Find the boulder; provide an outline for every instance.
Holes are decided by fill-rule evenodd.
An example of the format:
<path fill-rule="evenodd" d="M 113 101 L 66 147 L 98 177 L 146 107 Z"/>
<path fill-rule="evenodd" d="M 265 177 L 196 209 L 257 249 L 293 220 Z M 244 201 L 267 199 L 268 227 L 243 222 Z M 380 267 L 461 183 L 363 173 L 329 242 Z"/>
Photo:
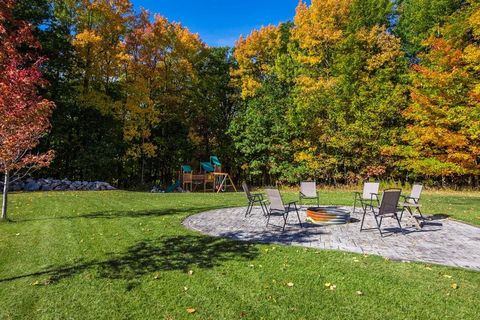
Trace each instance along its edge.
<path fill-rule="evenodd" d="M 9 190 L 12 191 L 22 191 L 24 187 L 24 186 L 23 182 L 14 182 L 9 185 Z"/>
<path fill-rule="evenodd" d="M 41 186 L 41 191 L 52 191 L 53 189 L 51 185 L 47 184 Z"/>
<path fill-rule="evenodd" d="M 60 180 L 53 179 L 51 178 L 34 180 L 30 178 L 24 181 L 26 182 L 18 181 L 10 184 L 9 189 L 12 191 L 53 191 L 65 191 L 69 190 L 74 191 L 79 190 L 86 191 L 115 190 L 117 189 L 109 184 L 109 183 L 101 181 L 90 182 L 86 181 L 71 181 L 66 179 Z"/>
<path fill-rule="evenodd" d="M 27 191 L 31 192 L 35 191 L 39 191 L 41 187 L 41 185 L 36 182 L 32 181 L 30 182 L 29 182 L 25 185 L 24 190 Z"/>

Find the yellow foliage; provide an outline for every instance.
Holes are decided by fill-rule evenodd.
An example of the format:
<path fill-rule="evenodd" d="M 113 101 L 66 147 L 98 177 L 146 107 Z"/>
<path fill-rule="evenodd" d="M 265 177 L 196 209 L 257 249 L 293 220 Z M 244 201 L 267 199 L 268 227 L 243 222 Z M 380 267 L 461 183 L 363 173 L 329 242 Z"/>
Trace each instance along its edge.
<path fill-rule="evenodd" d="M 477 7 L 469 18 L 468 21 L 469 23 L 472 28 L 472 32 L 473 34 L 477 39 L 480 38 L 480 8 L 478 5 Z"/>
<path fill-rule="evenodd" d="M 86 29 L 76 35 L 73 42 L 74 46 L 83 47 L 89 45 L 94 45 L 99 43 L 103 39 L 99 36 L 98 36 L 94 30 L 90 30 Z"/>
<path fill-rule="evenodd" d="M 357 35 L 359 40 L 366 42 L 367 46 L 369 52 L 378 52 L 368 59 L 367 66 L 369 70 L 374 70 L 380 68 L 386 63 L 393 61 L 402 55 L 400 39 L 388 32 L 384 26 L 374 26 L 369 30 L 363 29 L 359 31 Z"/>
<path fill-rule="evenodd" d="M 351 0 L 313 0 L 309 8 L 305 2 L 301 1 L 297 7 L 296 14 L 294 19 L 295 27 L 293 31 L 292 38 L 298 42 L 300 47 L 303 51 L 297 58 L 301 63 L 313 65 L 324 62 L 328 54 L 329 46 L 333 45 L 342 38 L 343 34 L 342 28 L 345 23 L 348 16 Z"/>
<path fill-rule="evenodd" d="M 463 54 L 463 58 L 464 60 L 467 64 L 469 68 L 475 72 L 479 72 L 480 70 L 480 47 L 474 44 L 470 44 L 464 49 Z"/>
<path fill-rule="evenodd" d="M 235 46 L 234 56 L 238 64 L 238 69 L 231 70 L 233 82 L 242 88 L 242 97 L 247 98 L 255 95 L 255 91 L 260 87 L 262 78 L 271 72 L 275 64 L 275 60 L 278 55 L 281 43 L 279 28 L 275 26 L 262 27 L 260 30 L 255 30 L 246 38 L 240 37 Z"/>

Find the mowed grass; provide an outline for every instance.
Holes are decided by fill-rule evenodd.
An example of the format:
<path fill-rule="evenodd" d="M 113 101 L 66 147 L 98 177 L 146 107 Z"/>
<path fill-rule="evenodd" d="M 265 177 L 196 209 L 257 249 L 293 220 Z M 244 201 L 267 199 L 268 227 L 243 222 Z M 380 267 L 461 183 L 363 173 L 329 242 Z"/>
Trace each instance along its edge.
<path fill-rule="evenodd" d="M 12 222 L 0 223 L 0 318 L 5 319 L 366 319 L 477 319 L 480 312 L 480 272 L 416 263 L 393 262 L 379 257 L 275 245 L 261 245 L 208 237 L 184 228 L 180 222 L 189 215 L 211 209 L 245 204 L 243 194 L 156 194 L 116 191 L 112 192 L 86 192 L 11 194 L 10 215 Z M 447 214 L 454 218 L 480 225 L 480 194 L 426 193 L 424 200 L 425 212 Z M 322 192 L 322 203 L 350 205 L 352 198 L 349 191 Z M 285 198 L 294 199 L 296 194 L 288 193 Z M 336 285 L 334 291 L 324 284 Z"/>

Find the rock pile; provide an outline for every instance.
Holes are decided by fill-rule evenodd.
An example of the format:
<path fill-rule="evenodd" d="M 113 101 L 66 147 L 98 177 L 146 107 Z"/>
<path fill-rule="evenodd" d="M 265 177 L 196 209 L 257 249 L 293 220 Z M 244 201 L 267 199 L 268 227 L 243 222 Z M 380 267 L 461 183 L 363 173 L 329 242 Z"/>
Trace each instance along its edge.
<path fill-rule="evenodd" d="M 25 191 L 29 192 L 38 191 L 77 191 L 75 190 L 84 191 L 115 190 L 115 188 L 106 182 L 98 181 L 94 182 L 78 181 L 72 181 L 65 179 L 61 180 L 51 179 L 40 179 L 36 180 L 32 179 L 28 179 L 24 181 L 18 181 L 11 183 L 9 187 L 10 191 Z"/>

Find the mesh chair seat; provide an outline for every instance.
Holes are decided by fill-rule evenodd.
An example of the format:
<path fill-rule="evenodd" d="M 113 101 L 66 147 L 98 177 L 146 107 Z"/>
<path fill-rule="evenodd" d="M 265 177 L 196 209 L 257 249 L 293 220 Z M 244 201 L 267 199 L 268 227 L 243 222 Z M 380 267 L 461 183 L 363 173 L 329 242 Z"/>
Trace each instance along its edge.
<path fill-rule="evenodd" d="M 309 181 L 307 182 L 301 182 L 300 185 L 299 200 L 301 207 L 303 204 L 303 200 L 306 199 L 316 199 L 317 201 L 317 208 L 319 205 L 319 196 L 318 192 L 316 188 L 316 182 L 313 182 Z"/>

